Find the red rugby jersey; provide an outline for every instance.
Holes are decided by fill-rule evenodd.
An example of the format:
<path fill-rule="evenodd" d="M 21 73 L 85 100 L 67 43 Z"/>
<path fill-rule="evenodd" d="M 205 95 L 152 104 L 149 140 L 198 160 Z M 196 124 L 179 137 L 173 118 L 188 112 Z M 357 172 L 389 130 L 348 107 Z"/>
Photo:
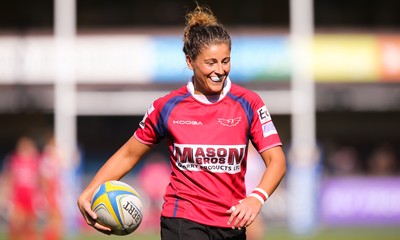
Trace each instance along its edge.
<path fill-rule="evenodd" d="M 156 100 L 148 110 L 135 133 L 135 137 L 143 143 L 150 145 L 158 143 L 161 139 L 166 138 L 168 143 L 172 170 L 170 181 L 165 194 L 162 215 L 168 217 L 175 217 L 188 219 L 205 225 L 221 227 L 230 227 L 226 224 L 230 216 L 225 212 L 246 196 L 244 177 L 246 170 L 247 148 L 249 140 L 253 141 L 256 149 L 260 152 L 281 144 L 281 142 L 267 109 L 261 98 L 256 93 L 231 83 L 227 78 L 224 90 L 225 96 L 216 103 L 205 103 L 197 99 L 193 93 L 193 84 L 191 83 Z"/>

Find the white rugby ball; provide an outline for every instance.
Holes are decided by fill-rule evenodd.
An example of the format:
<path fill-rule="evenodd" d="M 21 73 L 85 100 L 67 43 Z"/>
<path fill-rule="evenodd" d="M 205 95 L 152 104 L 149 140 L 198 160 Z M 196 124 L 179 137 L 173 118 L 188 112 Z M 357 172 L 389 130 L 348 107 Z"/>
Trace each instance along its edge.
<path fill-rule="evenodd" d="M 112 229 L 112 234 L 119 235 L 126 235 L 135 231 L 141 223 L 143 218 L 143 205 L 140 197 L 136 190 L 124 182 L 118 181 L 107 181 L 99 186 L 92 197 L 91 208 L 97 215 L 97 222 Z"/>

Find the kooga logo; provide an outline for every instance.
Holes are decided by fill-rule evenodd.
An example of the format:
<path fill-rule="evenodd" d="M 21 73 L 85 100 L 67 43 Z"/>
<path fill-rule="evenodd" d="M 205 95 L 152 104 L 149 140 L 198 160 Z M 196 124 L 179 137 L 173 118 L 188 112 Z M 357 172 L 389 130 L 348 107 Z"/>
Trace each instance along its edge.
<path fill-rule="evenodd" d="M 204 124 L 200 121 L 188 120 L 173 120 L 173 124 L 186 125 L 202 125 Z"/>

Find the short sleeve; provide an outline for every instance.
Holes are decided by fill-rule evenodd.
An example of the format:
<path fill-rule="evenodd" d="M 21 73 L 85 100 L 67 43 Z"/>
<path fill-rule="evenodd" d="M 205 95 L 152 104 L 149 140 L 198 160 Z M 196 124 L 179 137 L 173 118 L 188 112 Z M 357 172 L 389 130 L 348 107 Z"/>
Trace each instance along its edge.
<path fill-rule="evenodd" d="M 158 143 L 163 137 L 160 133 L 159 129 L 161 125 L 160 116 L 160 104 L 158 100 L 156 100 L 147 110 L 137 129 L 134 134 L 137 140 L 147 145 L 153 145 Z"/>
<path fill-rule="evenodd" d="M 250 128 L 250 138 L 256 148 L 260 153 L 266 150 L 275 146 L 282 145 L 280 138 L 272 120 L 272 118 L 265 104 L 260 97 L 256 94 L 254 94 L 251 101 L 251 106 L 253 110 L 253 116 Z"/>

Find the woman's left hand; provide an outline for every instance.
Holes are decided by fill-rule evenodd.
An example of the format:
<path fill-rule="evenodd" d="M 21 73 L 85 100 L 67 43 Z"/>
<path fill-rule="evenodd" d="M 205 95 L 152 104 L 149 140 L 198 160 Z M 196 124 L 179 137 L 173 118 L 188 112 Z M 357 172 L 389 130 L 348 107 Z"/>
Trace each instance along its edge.
<path fill-rule="evenodd" d="M 233 229 L 238 228 L 239 230 L 242 228 L 247 227 L 252 224 L 261 210 L 262 206 L 263 206 L 260 201 L 256 198 L 251 196 L 248 196 L 248 197 L 240 201 L 240 203 L 234 206 L 227 211 L 227 213 L 231 215 L 228 221 L 228 225 L 230 225 Z"/>

